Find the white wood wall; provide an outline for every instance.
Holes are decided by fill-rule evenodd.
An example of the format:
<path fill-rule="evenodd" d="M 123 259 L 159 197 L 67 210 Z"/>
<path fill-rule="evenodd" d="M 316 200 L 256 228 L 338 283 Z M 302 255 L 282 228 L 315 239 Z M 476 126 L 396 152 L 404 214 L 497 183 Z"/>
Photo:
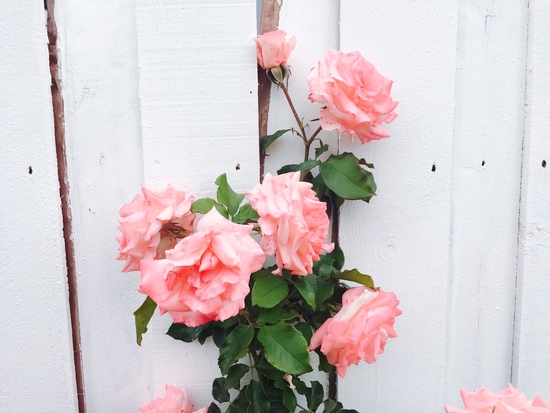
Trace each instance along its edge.
<path fill-rule="evenodd" d="M 550 3 L 543 0 L 385 0 L 285 0 L 278 25 L 299 40 L 289 61 L 293 74 L 289 87 L 301 117 L 317 118 L 318 106 L 308 102 L 307 74 L 326 49 L 358 50 L 391 80 L 399 117 L 387 128 L 393 137 L 361 146 L 333 133 L 321 135 L 341 151 L 352 150 L 374 163 L 378 194 L 370 203 L 352 202 L 343 209 L 340 237 L 349 268 L 356 267 L 374 276 L 376 283 L 398 295 L 404 314 L 395 322 L 399 338 L 391 340 L 375 365 L 352 366 L 338 386 L 340 399 L 347 408 L 379 413 L 443 411 L 443 404 L 459 405 L 459 387 L 473 389 L 483 386 L 499 392 L 510 381 L 531 398 L 539 394 L 550 402 L 550 225 L 550 165 L 543 168 L 543 161 L 550 163 L 550 28 Z M 184 345 L 164 335 L 171 319 L 155 316 L 141 348 L 135 344 L 133 313 L 144 297 L 136 292 L 138 273 L 120 274 L 122 263 L 115 261 L 118 208 L 132 199 L 142 184 L 161 190 L 169 183 L 200 196 L 214 195 L 214 179 L 225 171 L 236 190 L 249 190 L 258 180 L 256 66 L 255 62 L 256 0 L 145 0 L 114 2 L 107 0 L 56 0 L 56 9 L 78 283 L 85 391 L 88 412 L 137 412 L 137 406 L 163 394 L 165 383 L 188 388 L 197 409 L 211 403 L 210 384 L 218 374 L 215 346 Z M 76 412 L 76 402 L 54 142 L 44 10 L 40 2 L 0 3 L 0 158 L 1 276 L 0 411 Z M 266 170 L 274 173 L 282 163 L 301 161 L 302 146 L 289 135 L 272 146 Z M 281 93 L 273 89 L 268 132 L 295 125 Z"/>

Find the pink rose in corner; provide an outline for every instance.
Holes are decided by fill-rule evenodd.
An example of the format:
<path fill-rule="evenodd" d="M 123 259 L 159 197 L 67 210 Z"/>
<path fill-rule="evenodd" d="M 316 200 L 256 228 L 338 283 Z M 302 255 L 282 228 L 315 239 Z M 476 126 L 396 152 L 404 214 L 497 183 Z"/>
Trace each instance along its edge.
<path fill-rule="evenodd" d="M 465 406 L 465 410 L 463 410 L 449 406 L 445 406 L 446 413 L 515 413 L 523 412 L 526 413 L 550 413 L 550 405 L 545 402 L 542 398 L 538 397 L 531 401 L 524 395 L 516 389 L 509 383 L 509 388 L 504 390 L 499 394 L 491 392 L 485 388 L 481 388 L 471 392 L 461 389 L 460 392 Z"/>
<path fill-rule="evenodd" d="M 163 398 L 158 398 L 148 404 L 139 407 L 141 413 L 191 413 L 192 405 L 189 400 L 186 390 L 182 391 L 170 385 L 166 385 L 165 389 L 167 395 Z M 207 407 L 194 412 L 195 413 L 207 413 Z"/>
<path fill-rule="evenodd" d="M 261 269 L 265 259 L 265 254 L 257 243 L 250 235 L 253 226 L 237 225 L 222 217 L 216 209 L 213 209 L 199 221 L 196 232 L 182 240 L 173 249 L 166 252 L 166 260 L 142 260 L 140 265 L 141 282 L 137 290 L 148 295 L 156 302 L 162 314 L 169 312 L 175 323 L 184 323 L 191 328 L 213 320 L 223 321 L 237 314 L 240 309 L 244 308 L 244 300 L 249 292 L 249 281 L 251 273 Z"/>
<path fill-rule="evenodd" d="M 268 173 L 265 177 L 263 183 L 255 186 L 246 196 L 250 204 L 258 213 L 260 217 L 258 221 L 262 233 L 261 246 L 268 255 L 275 255 L 278 268 L 273 274 L 281 275 L 282 268 L 291 270 L 293 275 L 306 275 L 312 273 L 312 263 L 319 260 L 322 251 L 330 252 L 334 248 L 334 244 L 327 244 L 326 239 L 329 227 L 329 219 L 326 213 L 326 203 L 320 202 L 312 188 L 312 184 L 300 181 L 300 172 L 292 172 L 273 177 Z"/>
<path fill-rule="evenodd" d="M 313 102 L 318 102 L 326 107 L 320 111 L 320 123 L 323 129 L 330 130 L 337 130 L 352 137 L 357 136 L 362 143 L 390 136 L 384 128 L 383 123 L 391 123 L 397 116 L 394 110 L 398 103 L 390 97 L 392 81 L 380 75 L 374 66 L 362 57 L 359 52 L 344 53 L 339 51 L 329 50 L 319 61 L 318 68 L 312 69 L 308 82 L 310 89 L 309 99 Z"/>
<path fill-rule="evenodd" d="M 326 355 L 329 363 L 336 366 L 339 376 L 344 378 L 348 366 L 356 364 L 362 359 L 368 363 L 374 363 L 378 354 L 383 353 L 387 338 L 394 338 L 398 336 L 393 328 L 395 318 L 403 312 L 397 308 L 399 302 L 393 292 L 376 291 L 366 287 L 354 287 L 345 292 L 342 298 L 342 308 L 334 317 L 327 320 L 312 336 L 309 349 L 312 351 L 321 345 L 321 352 Z"/>
<path fill-rule="evenodd" d="M 123 234 L 117 238 L 119 245 L 119 253 L 116 259 L 126 261 L 122 271 L 126 272 L 138 270 L 140 261 L 144 259 L 155 259 L 164 258 L 165 251 L 174 247 L 178 241 L 192 232 L 195 215 L 189 211 L 193 202 L 193 196 L 185 192 L 175 190 L 169 184 L 167 189 L 161 192 L 153 192 L 142 186 L 142 194 L 138 194 L 132 201 L 121 208 L 118 228 Z"/>
<path fill-rule="evenodd" d="M 290 54 L 295 47 L 296 39 L 294 35 L 288 41 L 284 40 L 287 34 L 284 30 L 275 30 L 277 31 L 270 32 L 260 35 L 253 39 L 256 43 L 257 49 L 257 56 L 258 64 L 265 70 L 283 65 L 285 64 Z"/>

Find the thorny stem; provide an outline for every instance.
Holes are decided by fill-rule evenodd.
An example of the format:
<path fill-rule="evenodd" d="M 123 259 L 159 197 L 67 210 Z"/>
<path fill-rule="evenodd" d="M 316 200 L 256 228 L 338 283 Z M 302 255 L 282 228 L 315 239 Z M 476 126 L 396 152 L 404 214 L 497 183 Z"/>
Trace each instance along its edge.
<path fill-rule="evenodd" d="M 310 147 L 311 145 L 314 141 L 316 137 L 322 129 L 322 128 L 320 125 L 318 128 L 313 134 L 306 142 L 305 140 L 305 145 L 304 162 L 305 162 L 309 159 Z"/>
<path fill-rule="evenodd" d="M 302 122 L 299 117 L 294 105 L 290 96 L 287 88 L 284 82 L 280 82 L 279 85 L 283 91 L 288 102 L 292 112 L 299 127 L 301 132 L 301 136 L 305 144 L 307 145 L 307 139 L 305 129 Z"/>

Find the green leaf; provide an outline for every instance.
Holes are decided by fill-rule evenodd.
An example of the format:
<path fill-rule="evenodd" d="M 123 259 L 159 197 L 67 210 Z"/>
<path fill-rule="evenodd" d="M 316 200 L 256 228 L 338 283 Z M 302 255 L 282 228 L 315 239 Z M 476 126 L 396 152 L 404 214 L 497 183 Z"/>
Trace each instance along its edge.
<path fill-rule="evenodd" d="M 272 308 L 284 299 L 287 295 L 289 291 L 288 285 L 283 277 L 272 274 L 269 272 L 262 272 L 255 281 L 252 291 L 252 304 L 257 305 L 263 308 Z"/>
<path fill-rule="evenodd" d="M 184 324 L 177 323 L 173 323 L 166 334 L 175 339 L 183 341 L 188 343 L 192 342 L 197 339 L 202 332 L 209 327 L 209 324 L 204 324 L 197 327 L 189 327 Z"/>
<path fill-rule="evenodd" d="M 280 130 L 271 135 L 267 135 L 261 138 L 260 141 L 260 153 L 264 153 L 265 154 L 268 147 L 276 140 L 287 132 L 291 130 L 292 129 L 283 129 L 285 130 Z"/>
<path fill-rule="evenodd" d="M 332 283 L 316 276 L 311 274 L 304 277 L 302 277 L 315 293 L 315 300 L 316 308 L 319 309 L 326 300 L 332 296 L 334 287 Z"/>
<path fill-rule="evenodd" d="M 275 381 L 283 377 L 284 373 L 280 370 L 271 365 L 265 358 L 261 358 L 259 362 L 254 366 L 259 373 Z"/>
<path fill-rule="evenodd" d="M 359 159 L 359 164 L 362 165 L 366 166 L 370 169 L 375 169 L 374 164 L 370 163 L 368 163 L 364 158 L 360 158 L 362 159 Z"/>
<path fill-rule="evenodd" d="M 296 395 L 293 390 L 288 387 L 287 387 L 283 389 L 283 400 L 282 400 L 284 405 L 288 410 L 289 412 L 294 413 L 296 410 L 297 404 L 297 400 Z"/>
<path fill-rule="evenodd" d="M 211 403 L 211 404 L 208 408 L 207 412 L 210 413 L 221 413 L 221 411 L 219 407 L 214 403 Z"/>
<path fill-rule="evenodd" d="M 296 377 L 293 377 L 292 381 L 295 386 L 298 393 L 307 397 L 311 392 L 311 390 L 303 381 Z"/>
<path fill-rule="evenodd" d="M 344 199 L 355 200 L 362 200 L 367 202 L 375 195 L 376 187 L 372 173 L 363 169 L 359 163 L 359 159 L 351 153 L 346 152 L 340 155 L 332 155 L 324 162 L 319 166 L 320 174 L 322 175 L 327 186 L 329 188 L 340 197 Z"/>
<path fill-rule="evenodd" d="M 255 380 L 251 380 L 246 391 L 246 397 L 250 403 L 247 410 L 247 413 L 270 413 L 270 404 L 269 400 L 266 395 L 259 382 Z"/>
<path fill-rule="evenodd" d="M 214 206 L 216 209 L 220 214 L 221 215 L 227 219 L 229 219 L 229 214 L 227 208 L 217 203 Z"/>
<path fill-rule="evenodd" d="M 287 373 L 296 375 L 305 373 L 312 370 L 310 362 L 307 342 L 301 333 L 293 327 L 283 322 L 279 322 L 273 325 L 267 325 L 261 328 L 258 334 L 258 340 L 265 346 L 265 356 L 268 362 L 280 370 Z"/>
<path fill-rule="evenodd" d="M 141 346 L 143 335 L 147 330 L 147 326 L 149 322 L 153 315 L 157 305 L 148 295 L 145 300 L 139 308 L 133 313 L 135 318 L 136 337 L 136 341 L 139 346 Z"/>
<path fill-rule="evenodd" d="M 254 328 L 249 325 L 244 325 L 240 324 L 227 337 L 220 349 L 218 364 L 223 375 L 228 374 L 229 368 L 246 354 L 247 348 L 254 336 Z"/>
<path fill-rule="evenodd" d="M 329 147 L 329 145 L 327 144 L 323 144 L 321 141 L 320 144 L 319 148 L 316 148 L 315 151 L 315 159 L 316 159 L 321 155 L 327 151 L 328 151 Z"/>
<path fill-rule="evenodd" d="M 312 188 L 316 195 L 319 200 L 323 200 L 322 199 L 326 191 L 327 187 L 321 174 L 318 174 L 317 176 L 313 178 L 312 183 L 313 187 Z"/>
<path fill-rule="evenodd" d="M 240 381 L 245 374 L 250 370 L 249 366 L 242 364 L 233 364 L 229 369 L 226 379 L 224 387 L 227 390 L 232 389 L 230 388 L 238 389 L 240 385 Z"/>
<path fill-rule="evenodd" d="M 260 312 L 256 323 L 260 326 L 267 324 L 271 324 L 275 323 L 279 321 L 284 321 L 301 316 L 296 310 L 292 309 L 287 309 L 279 307 L 274 307 L 272 308 L 265 309 Z"/>
<path fill-rule="evenodd" d="M 223 205 L 227 207 L 229 214 L 233 216 L 237 211 L 239 207 L 245 196 L 244 194 L 238 194 L 232 190 L 228 183 L 226 174 L 225 173 L 216 178 L 215 184 L 218 185 L 217 197 L 219 202 Z"/>
<path fill-rule="evenodd" d="M 315 412 L 322 402 L 324 398 L 324 393 L 323 386 L 317 381 L 311 381 L 311 393 L 307 398 L 307 402 L 308 406 L 311 411 Z"/>
<path fill-rule="evenodd" d="M 212 388 L 212 395 L 215 400 L 221 403 L 228 402 L 230 401 L 230 395 L 227 389 L 226 388 L 225 383 L 226 379 L 222 377 L 220 378 L 216 378 L 213 383 Z"/>
<path fill-rule="evenodd" d="M 250 204 L 244 204 L 233 217 L 233 222 L 239 224 L 243 224 L 249 221 L 257 222 L 259 218 L 259 214 L 254 210 Z"/>
<path fill-rule="evenodd" d="M 340 273 L 337 277 L 338 279 L 350 281 L 359 283 L 366 286 L 374 289 L 375 287 L 374 282 L 371 276 L 364 274 L 360 272 L 356 269 L 347 270 Z"/>
<path fill-rule="evenodd" d="M 304 162 L 299 164 L 292 164 L 286 165 L 279 169 L 277 172 L 278 175 L 282 175 L 282 174 L 290 172 L 303 171 L 308 171 L 319 165 L 321 163 L 320 161 L 312 160 L 308 160 Z"/>
<path fill-rule="evenodd" d="M 333 259 L 333 262 L 331 263 L 337 270 L 341 270 L 344 266 L 345 258 L 344 254 L 342 250 L 338 244 L 336 244 L 334 249 L 333 250 L 333 251 L 328 254 L 326 254 L 327 258 Z"/>
<path fill-rule="evenodd" d="M 196 213 L 205 214 L 209 212 L 214 206 L 219 205 L 214 199 L 210 198 L 203 198 L 197 200 L 192 204 L 191 208 L 191 212 Z"/>
<path fill-rule="evenodd" d="M 305 338 L 307 343 L 310 343 L 313 332 L 310 324 L 305 322 L 299 322 L 294 325 L 294 326 L 304 337 Z"/>
<path fill-rule="evenodd" d="M 319 358 L 319 370 L 328 373 L 335 367 L 329 363 L 325 354 L 324 354 L 320 351 L 320 347 L 314 350 L 317 354 Z"/>
<path fill-rule="evenodd" d="M 324 408 L 323 412 L 326 413 L 340 413 L 343 407 L 341 403 L 339 402 L 333 401 L 335 400 L 326 399 L 323 404 L 324 404 Z"/>
<path fill-rule="evenodd" d="M 300 293 L 304 299 L 312 308 L 314 311 L 316 308 L 316 298 L 315 291 L 309 283 L 305 281 L 303 277 L 295 277 L 293 283 L 296 288 Z"/>
<path fill-rule="evenodd" d="M 242 413 L 246 412 L 249 401 L 247 400 L 246 393 L 248 386 L 249 385 L 245 385 L 241 390 L 239 394 L 228 407 L 226 413 Z"/>

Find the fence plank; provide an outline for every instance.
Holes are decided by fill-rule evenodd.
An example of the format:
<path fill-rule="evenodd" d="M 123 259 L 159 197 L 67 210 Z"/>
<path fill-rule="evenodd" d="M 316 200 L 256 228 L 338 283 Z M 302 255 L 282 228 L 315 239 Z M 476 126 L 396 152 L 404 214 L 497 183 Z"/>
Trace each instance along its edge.
<path fill-rule="evenodd" d="M 463 387 L 472 390 L 483 386 L 498 392 L 506 388 L 511 376 L 513 329 L 516 287 L 517 243 L 525 81 L 525 56 L 527 33 L 527 15 L 525 2 L 460 0 L 459 5 L 455 123 L 451 219 L 452 240 L 448 318 L 445 401 L 458 404 L 459 389 Z"/>
<path fill-rule="evenodd" d="M 386 76 L 394 80 L 393 96 L 400 104 L 396 110 L 399 116 L 388 128 L 391 138 L 361 146 L 344 139 L 340 142 L 341 151 L 352 150 L 375 164 L 375 178 L 378 185 L 377 197 L 367 204 L 358 201 L 343 207 L 340 234 L 342 247 L 346 253 L 346 267 L 355 267 L 373 276 L 382 289 L 396 292 L 404 314 L 395 321 L 399 338 L 389 341 L 384 353 L 375 364 L 349 368 L 345 381 L 339 380 L 339 397 L 347 408 L 381 413 L 402 411 L 442 411 L 445 374 L 447 320 L 446 313 L 449 284 L 451 191 L 453 156 L 456 40 L 457 34 L 457 6 L 455 2 L 426 1 L 419 2 L 405 1 L 341 1 L 341 50 L 348 51 L 358 50 Z"/>
<path fill-rule="evenodd" d="M 294 2 L 284 2 L 281 9 L 279 28 L 287 32 L 287 39 L 295 34 L 297 41 L 295 49 L 290 56 L 288 63 L 292 72 L 288 88 L 299 116 L 311 125 L 308 131 L 309 135 L 317 129 L 318 123 L 309 120 L 319 118 L 319 106 L 310 102 L 307 98 L 309 94 L 309 88 L 306 79 L 313 67 L 317 65 L 318 59 L 329 49 L 339 49 L 339 8 L 338 3 L 330 0 L 317 1 L 313 0 Z M 299 137 L 288 133 L 271 145 L 268 151 L 269 155 L 266 159 L 266 172 L 273 174 L 283 165 L 290 163 L 299 163 L 303 161 L 304 153 L 304 146 Z M 283 93 L 273 85 L 269 115 L 268 130 L 269 134 L 281 129 L 293 128 L 299 129 Z M 333 148 L 337 146 L 337 134 L 324 131 L 318 135 L 325 143 L 330 143 Z M 323 27 L 321 31 L 312 28 Z"/>
<path fill-rule="evenodd" d="M 194 194 L 200 196 L 215 196 L 214 179 L 225 172 L 231 185 L 238 191 L 249 190 L 258 181 L 257 80 L 254 43 L 252 39 L 256 34 L 256 4 L 254 0 L 239 0 L 206 2 L 197 0 L 137 0 L 138 37 L 140 64 L 140 92 L 142 112 L 145 181 L 148 186 L 160 189 L 170 183 L 177 187 L 185 186 Z M 145 339 L 151 342 L 153 355 L 152 378 L 155 395 L 163 394 L 165 383 L 187 388 L 196 407 L 208 406 L 212 400 L 211 391 L 212 380 L 220 375 L 217 363 L 217 348 L 211 343 L 202 347 L 196 343 L 188 345 L 174 340 L 164 335 L 172 320 L 167 316 L 153 318 L 151 331 Z"/>
<path fill-rule="evenodd" d="M 550 211 L 548 207 L 548 196 L 550 189 L 550 162 L 550 142 L 548 138 L 550 105 L 550 57 L 548 53 L 550 46 L 550 28 L 547 23 L 550 18 L 550 3 L 540 1 L 530 1 L 530 7 L 528 77 L 528 92 L 525 142 L 524 146 L 522 195 L 519 255 L 520 259 L 518 278 L 518 306 L 514 356 L 514 384 L 531 398 L 540 395 L 548 402 L 550 401 L 550 378 L 548 374 L 550 370 L 550 321 L 547 315 L 550 311 L 550 279 L 549 275 L 550 249 Z"/>
<path fill-rule="evenodd" d="M 77 266 L 83 366 L 87 408 L 89 412 L 135 412 L 138 405 L 149 401 L 149 354 L 147 348 L 141 349 L 135 343 L 133 312 L 143 302 L 143 296 L 136 292 L 139 277 L 135 274 L 121 274 L 122 262 L 115 262 L 118 210 L 122 204 L 130 201 L 139 189 L 143 177 L 138 86 L 138 66 L 134 2 L 90 1 L 82 0 L 57 0 L 55 12 L 59 36 L 62 88 L 65 105 L 65 121 L 70 192 Z"/>
<path fill-rule="evenodd" d="M 2 318 L 0 322 L 0 411 L 36 411 L 38 406 L 45 411 L 73 413 L 77 411 L 74 372 L 67 293 L 67 284 L 54 136 L 45 11 L 42 2 L 0 2 L 0 47 L 2 58 L 0 65 L 0 123 L 3 136 L 0 142 L 0 181 L 2 188 L 0 199 L 1 230 L 0 261 L 2 285 L 0 296 Z"/>

